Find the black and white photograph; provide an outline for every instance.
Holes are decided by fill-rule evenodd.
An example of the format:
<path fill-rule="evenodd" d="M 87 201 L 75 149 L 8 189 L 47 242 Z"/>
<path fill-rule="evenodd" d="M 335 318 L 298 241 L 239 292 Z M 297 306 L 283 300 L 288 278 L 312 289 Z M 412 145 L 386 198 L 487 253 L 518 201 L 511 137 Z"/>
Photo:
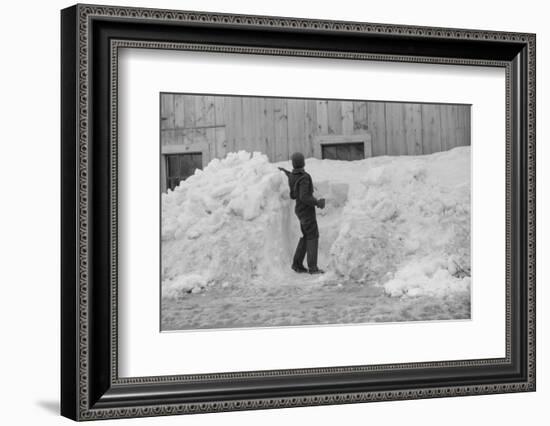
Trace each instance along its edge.
<path fill-rule="evenodd" d="M 29 99 L 51 100 L 51 96 L 22 96 L 16 79 L 7 79 L 17 92 L 12 129 L 21 136 L 30 122 L 39 130 L 34 157 L 18 137 L 12 137 L 8 186 L 28 201 L 27 210 L 15 203 L 14 213 L 34 212 L 42 231 L 51 230 L 41 212 L 52 205 L 46 180 L 23 186 L 15 178 L 40 169 L 17 160 L 34 160 L 54 171 L 61 190 L 55 218 L 61 235 L 58 262 L 42 255 L 52 251 L 51 237 L 43 249 L 21 236 L 35 221 L 26 219 L 23 228 L 4 221 L 17 235 L 11 251 L 23 248 L 23 263 L 14 265 L 18 275 L 5 286 L 18 292 L 45 288 L 39 275 L 30 285 L 11 285 L 29 272 L 53 266 L 61 274 L 56 303 L 43 292 L 30 298 L 7 297 L 17 343 L 26 334 L 56 345 L 51 358 L 38 363 L 60 394 L 60 415 L 76 421 L 155 417 L 211 413 L 201 419 L 240 424 L 279 424 L 300 406 L 290 424 L 332 424 L 361 416 L 360 409 L 375 423 L 431 423 L 449 418 L 462 425 L 477 421 L 481 412 L 489 412 L 501 424 L 521 424 L 538 418 L 544 395 L 539 395 L 536 335 L 537 322 L 536 217 L 536 110 L 537 42 L 544 42 L 543 19 L 530 20 L 524 10 L 472 4 L 445 14 L 433 5 L 401 2 L 398 6 L 380 2 L 349 10 L 342 4 L 300 4 L 301 11 L 270 2 L 271 9 L 238 10 L 236 6 L 125 5 L 78 4 L 62 8 L 60 27 L 47 19 L 48 33 L 61 42 L 54 78 L 60 86 L 60 107 L 29 114 Z M 61 308 L 55 319 L 61 338 L 37 331 L 51 308 Z M 42 131 L 53 123 L 60 134 L 60 151 L 43 142 Z M 17 301 L 30 299 L 33 315 L 25 315 Z M 36 353 L 40 340 L 15 354 Z M 30 383 L 36 396 L 45 380 Z M 15 404 L 15 415 L 29 411 Z M 18 320 L 29 322 L 28 334 Z"/>
<path fill-rule="evenodd" d="M 471 213 L 471 104 L 424 103 L 352 99 L 293 98 L 163 92 L 159 94 L 159 191 L 161 218 L 160 283 L 161 331 L 250 328 L 454 320 L 471 319 Z"/>

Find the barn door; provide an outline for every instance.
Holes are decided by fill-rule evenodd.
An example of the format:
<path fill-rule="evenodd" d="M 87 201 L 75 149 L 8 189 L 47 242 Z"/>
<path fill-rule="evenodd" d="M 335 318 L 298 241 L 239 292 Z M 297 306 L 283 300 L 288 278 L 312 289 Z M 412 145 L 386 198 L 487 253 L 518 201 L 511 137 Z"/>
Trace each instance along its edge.
<path fill-rule="evenodd" d="M 196 169 L 202 169 L 202 153 L 182 153 L 180 154 L 170 154 L 166 155 L 166 187 L 173 190 L 181 181 L 186 179 L 190 176 L 193 175 Z"/>

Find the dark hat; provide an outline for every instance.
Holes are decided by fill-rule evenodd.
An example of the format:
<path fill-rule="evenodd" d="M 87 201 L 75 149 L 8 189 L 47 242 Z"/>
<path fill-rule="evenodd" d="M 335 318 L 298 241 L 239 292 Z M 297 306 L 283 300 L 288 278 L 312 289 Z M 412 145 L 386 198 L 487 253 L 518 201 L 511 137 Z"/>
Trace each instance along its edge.
<path fill-rule="evenodd" d="M 292 154 L 291 158 L 292 164 L 294 169 L 298 169 L 306 167 L 305 166 L 305 159 L 303 154 L 299 152 L 296 152 Z"/>

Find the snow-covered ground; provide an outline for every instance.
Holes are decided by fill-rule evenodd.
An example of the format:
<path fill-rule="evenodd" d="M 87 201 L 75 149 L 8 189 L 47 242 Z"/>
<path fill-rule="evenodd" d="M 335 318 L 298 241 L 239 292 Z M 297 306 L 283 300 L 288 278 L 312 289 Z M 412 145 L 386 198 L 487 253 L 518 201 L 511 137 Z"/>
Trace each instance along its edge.
<path fill-rule="evenodd" d="M 162 197 L 162 329 L 169 329 L 285 325 L 469 318 L 470 312 L 470 148 L 462 147 L 445 152 L 425 156 L 379 157 L 354 162 L 306 159 L 306 170 L 312 175 L 316 196 L 327 198 L 327 208 L 318 211 L 320 238 L 319 266 L 328 272 L 320 276 L 296 274 L 290 270 L 291 257 L 300 234 L 297 220 L 293 212 L 294 202 L 289 199 L 287 178 L 276 166 L 291 168 L 290 162 L 271 164 L 263 154 L 232 153 L 222 160 L 215 160 Z"/>

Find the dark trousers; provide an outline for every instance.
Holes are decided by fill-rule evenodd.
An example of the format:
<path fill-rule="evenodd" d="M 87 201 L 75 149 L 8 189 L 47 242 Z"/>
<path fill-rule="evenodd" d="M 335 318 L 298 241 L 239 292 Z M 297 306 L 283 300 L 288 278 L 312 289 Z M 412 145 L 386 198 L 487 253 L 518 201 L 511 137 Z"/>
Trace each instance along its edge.
<path fill-rule="evenodd" d="M 293 266 L 298 267 L 303 267 L 303 262 L 307 253 L 307 261 L 309 269 L 317 269 L 318 243 L 319 234 L 318 229 L 316 218 L 305 217 L 307 218 L 300 218 L 300 225 L 302 236 L 299 241 L 296 248 L 293 260 Z"/>

